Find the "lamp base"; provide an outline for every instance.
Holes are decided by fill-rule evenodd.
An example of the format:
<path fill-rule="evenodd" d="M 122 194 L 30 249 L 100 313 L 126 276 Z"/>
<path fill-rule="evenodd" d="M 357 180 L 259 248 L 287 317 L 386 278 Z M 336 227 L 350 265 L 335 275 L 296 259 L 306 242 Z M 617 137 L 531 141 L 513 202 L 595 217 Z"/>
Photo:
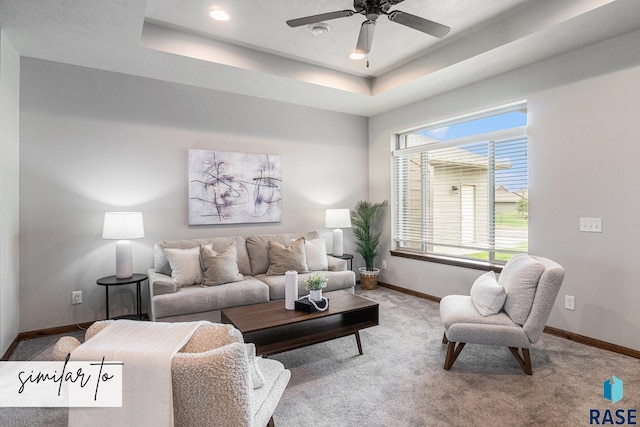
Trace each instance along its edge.
<path fill-rule="evenodd" d="M 121 240 L 116 243 L 116 277 L 119 279 L 123 279 L 132 277 L 133 273 L 132 256 L 132 246 L 130 240 Z"/>
<path fill-rule="evenodd" d="M 333 232 L 333 255 L 338 256 L 342 256 L 343 254 L 343 233 L 342 229 L 336 228 Z"/>

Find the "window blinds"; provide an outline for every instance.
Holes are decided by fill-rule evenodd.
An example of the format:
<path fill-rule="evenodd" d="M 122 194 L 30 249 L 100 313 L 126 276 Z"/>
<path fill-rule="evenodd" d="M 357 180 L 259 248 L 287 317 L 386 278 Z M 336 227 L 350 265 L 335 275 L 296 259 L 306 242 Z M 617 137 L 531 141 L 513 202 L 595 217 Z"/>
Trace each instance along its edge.
<path fill-rule="evenodd" d="M 394 151 L 395 210 L 394 237 L 398 248 L 430 253 L 477 259 L 506 260 L 515 253 L 528 251 L 528 198 L 527 139 L 520 129 L 519 135 L 458 145 L 448 143 L 446 148 L 438 148 L 438 143 Z"/>

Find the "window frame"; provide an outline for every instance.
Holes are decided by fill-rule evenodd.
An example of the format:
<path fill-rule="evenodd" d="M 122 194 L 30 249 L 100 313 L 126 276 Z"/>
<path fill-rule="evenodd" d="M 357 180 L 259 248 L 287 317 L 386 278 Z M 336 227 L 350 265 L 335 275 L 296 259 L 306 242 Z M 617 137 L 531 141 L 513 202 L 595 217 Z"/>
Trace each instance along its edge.
<path fill-rule="evenodd" d="M 507 248 L 496 248 L 494 243 L 490 243 L 489 254 L 489 260 L 481 260 L 460 256 L 443 254 L 429 251 L 429 243 L 422 243 L 422 249 L 414 249 L 401 246 L 398 236 L 399 204 L 400 187 L 397 157 L 410 154 L 422 153 L 475 143 L 485 142 L 489 145 L 507 141 L 515 141 L 519 139 L 526 139 L 527 154 L 529 149 L 529 140 L 527 132 L 528 125 L 520 126 L 477 134 L 440 142 L 436 141 L 429 143 L 408 147 L 405 139 L 407 135 L 480 119 L 515 111 L 527 109 L 527 101 L 521 101 L 500 107 L 436 122 L 423 126 L 395 133 L 392 140 L 392 206 L 392 246 L 391 255 L 483 270 L 500 271 L 506 262 L 494 259 L 495 253 L 510 252 Z M 490 216 L 489 239 L 495 241 L 495 171 L 492 171 L 488 180 L 489 184 L 490 202 L 487 206 L 492 206 Z M 423 197 L 423 207 L 431 203 Z M 527 159 L 527 177 L 529 174 L 529 167 Z M 528 226 L 527 227 L 527 243 L 529 239 Z M 523 251 L 512 251 L 517 254 Z M 426 192 L 423 187 L 422 194 Z"/>

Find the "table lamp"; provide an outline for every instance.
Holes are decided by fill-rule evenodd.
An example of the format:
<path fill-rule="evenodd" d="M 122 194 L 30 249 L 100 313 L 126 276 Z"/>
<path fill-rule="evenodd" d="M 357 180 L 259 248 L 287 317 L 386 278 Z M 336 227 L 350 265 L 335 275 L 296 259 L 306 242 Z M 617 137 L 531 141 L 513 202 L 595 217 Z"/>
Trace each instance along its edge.
<path fill-rule="evenodd" d="M 333 235 L 333 255 L 338 256 L 343 256 L 343 232 L 341 228 L 351 228 L 350 213 L 349 209 L 326 209 L 325 227 L 330 228 L 334 228 Z"/>
<path fill-rule="evenodd" d="M 129 278 L 133 276 L 132 249 L 130 239 L 141 238 L 145 236 L 143 222 L 143 217 L 141 212 L 105 212 L 102 238 L 106 239 L 114 239 L 119 241 L 116 244 L 116 277 L 119 279 Z"/>

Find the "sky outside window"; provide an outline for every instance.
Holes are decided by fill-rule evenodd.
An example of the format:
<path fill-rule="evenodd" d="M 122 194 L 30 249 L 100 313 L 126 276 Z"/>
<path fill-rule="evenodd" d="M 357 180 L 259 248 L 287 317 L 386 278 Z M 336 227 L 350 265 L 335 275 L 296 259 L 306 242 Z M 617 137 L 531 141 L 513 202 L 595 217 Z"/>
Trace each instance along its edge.
<path fill-rule="evenodd" d="M 420 132 L 421 134 L 438 141 L 442 142 L 463 137 L 523 126 L 527 126 L 527 116 L 526 111 L 512 111 L 496 115 L 433 129 Z"/>

